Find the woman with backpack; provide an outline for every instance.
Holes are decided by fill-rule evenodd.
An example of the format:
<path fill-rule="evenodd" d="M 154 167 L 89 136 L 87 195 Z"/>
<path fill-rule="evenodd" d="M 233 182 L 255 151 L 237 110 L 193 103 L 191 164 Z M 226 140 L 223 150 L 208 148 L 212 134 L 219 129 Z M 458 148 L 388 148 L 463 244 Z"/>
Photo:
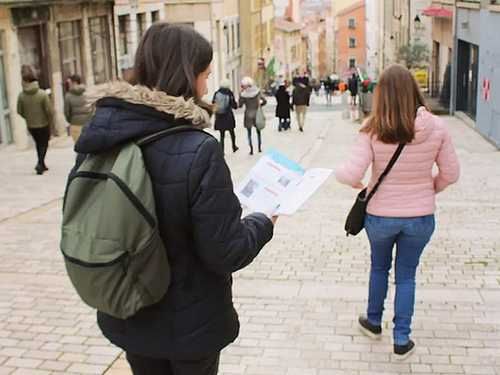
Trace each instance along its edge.
<path fill-rule="evenodd" d="M 241 84 L 242 90 L 239 101 L 239 107 L 245 106 L 244 119 L 244 125 L 247 130 L 248 140 L 250 151 L 250 155 L 254 154 L 252 139 L 252 128 L 256 129 L 258 141 L 258 149 L 259 153 L 262 152 L 262 136 L 261 131 L 257 126 L 257 115 L 259 110 L 262 110 L 261 107 L 267 104 L 267 101 L 259 88 L 255 84 L 254 80 L 249 77 L 243 77 Z"/>
<path fill-rule="evenodd" d="M 238 108 L 234 95 L 230 88 L 230 82 L 227 80 L 223 80 L 221 84 L 219 90 L 214 94 L 212 102 L 215 106 L 215 130 L 220 131 L 220 143 L 224 154 L 225 148 L 225 132 L 228 131 L 231 137 L 233 153 L 240 149 L 236 146 L 235 125 L 235 119 L 233 110 Z"/>
<path fill-rule="evenodd" d="M 363 188 L 362 180 L 370 165 L 372 170 L 368 191 L 372 189 L 392 158 L 397 156 L 397 149 L 403 148 L 401 153 L 368 204 L 365 225 L 371 249 L 371 263 L 367 313 L 358 320 L 361 331 L 371 338 L 380 339 L 382 334 L 382 317 L 388 286 L 388 277 L 393 257 L 393 249 L 396 244 L 395 261 L 395 277 L 396 291 L 394 305 L 394 321 L 393 338 L 395 359 L 404 359 L 414 351 L 415 345 L 410 336 L 415 300 L 415 277 L 420 258 L 435 229 L 435 196 L 459 179 L 459 162 L 449 133 L 442 120 L 428 111 L 418 85 L 409 70 L 400 65 L 393 65 L 384 71 L 375 89 L 374 106 L 372 114 L 364 123 L 348 162 L 335 171 L 338 181 L 358 189 Z M 438 174 L 433 174 L 433 165 L 437 166 Z"/>
<path fill-rule="evenodd" d="M 202 130 L 210 126 L 211 107 L 200 99 L 207 93 L 207 80 L 210 74 L 213 51 L 210 43 L 191 27 L 157 22 L 147 30 L 138 47 L 134 68 L 133 84 L 118 82 L 109 86 L 96 103 L 96 111 L 76 145 L 76 152 L 86 155 L 106 155 L 123 145 L 130 144 L 155 134 L 142 148 L 144 163 L 152 183 L 159 234 L 164 244 L 170 265 L 171 279 L 167 292 L 159 302 L 143 308 L 127 319 L 120 319 L 102 312 L 97 313 L 98 324 L 104 335 L 116 345 L 124 349 L 134 375 L 217 375 L 221 350 L 237 338 L 239 330 L 238 316 L 232 301 L 232 274 L 250 264 L 273 235 L 275 218 L 269 213 L 254 213 L 241 219 L 242 209 L 233 189 L 230 171 L 225 161 L 218 140 Z M 157 136 L 166 129 L 172 129 L 169 135 Z M 155 275 L 139 273 L 145 280 Z"/>
<path fill-rule="evenodd" d="M 23 90 L 19 95 L 17 105 L 17 111 L 19 115 L 25 119 L 29 132 L 35 141 L 38 161 L 34 169 L 39 176 L 48 170 L 45 159 L 48 149 L 51 131 L 54 125 L 54 113 L 51 101 L 48 95 L 44 90 L 40 88 L 37 78 L 32 68 L 27 65 L 23 65 L 21 71 Z"/>

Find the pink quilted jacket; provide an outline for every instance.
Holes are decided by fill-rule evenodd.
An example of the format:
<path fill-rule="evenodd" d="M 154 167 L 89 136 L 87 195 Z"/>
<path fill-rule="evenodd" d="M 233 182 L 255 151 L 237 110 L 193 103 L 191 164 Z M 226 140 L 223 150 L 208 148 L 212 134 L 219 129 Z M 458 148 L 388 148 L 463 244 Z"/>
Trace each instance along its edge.
<path fill-rule="evenodd" d="M 415 122 L 416 135 L 413 142 L 406 145 L 396 164 L 382 183 L 368 205 L 367 212 L 372 215 L 386 217 L 415 217 L 429 215 L 435 213 L 435 195 L 457 181 L 459 177 L 459 162 L 449 133 L 442 120 L 421 107 L 418 112 Z M 369 166 L 372 165 L 372 174 L 369 189 L 373 187 L 378 178 L 385 168 L 396 149 L 397 145 L 383 143 L 365 133 L 360 133 L 349 160 L 336 171 L 336 178 L 340 182 L 354 187 L 360 184 Z M 435 163 L 438 169 L 437 175 L 432 172 Z"/>

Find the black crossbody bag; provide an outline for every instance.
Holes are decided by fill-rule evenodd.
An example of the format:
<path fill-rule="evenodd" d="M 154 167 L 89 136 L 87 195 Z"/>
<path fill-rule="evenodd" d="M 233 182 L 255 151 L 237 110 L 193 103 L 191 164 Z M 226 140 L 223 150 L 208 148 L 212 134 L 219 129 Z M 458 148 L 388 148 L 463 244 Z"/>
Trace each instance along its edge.
<path fill-rule="evenodd" d="M 405 144 L 400 144 L 393 155 L 390 161 L 373 188 L 367 196 L 367 188 L 364 188 L 358 195 L 355 202 L 348 215 L 346 221 L 345 226 L 346 236 L 350 235 L 354 236 L 358 234 L 363 230 L 366 214 L 367 206 L 369 202 L 378 189 L 382 182 L 391 170 L 395 164 L 402 152 Z"/>

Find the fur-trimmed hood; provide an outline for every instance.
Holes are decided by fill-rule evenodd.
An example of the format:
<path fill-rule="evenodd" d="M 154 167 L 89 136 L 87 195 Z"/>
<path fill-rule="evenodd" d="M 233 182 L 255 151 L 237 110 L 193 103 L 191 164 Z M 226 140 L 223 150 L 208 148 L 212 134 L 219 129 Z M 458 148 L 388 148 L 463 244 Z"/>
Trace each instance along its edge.
<path fill-rule="evenodd" d="M 129 103 L 151 107 L 158 111 L 174 116 L 177 119 L 185 119 L 190 121 L 195 127 L 203 129 L 211 126 L 210 116 L 209 113 L 195 102 L 194 98 L 188 99 L 171 96 L 164 92 L 152 90 L 147 87 L 139 85 L 132 85 L 124 81 L 118 81 L 105 86 L 104 91 L 102 87 L 97 91 L 89 92 L 88 97 L 93 104 L 106 97 L 110 97 L 119 99 Z"/>
<path fill-rule="evenodd" d="M 95 114 L 89 123 L 85 128 L 75 148 L 76 152 L 93 154 L 104 152 L 118 145 L 139 139 L 176 125 L 191 125 L 196 128 L 201 129 L 207 128 L 211 125 L 209 112 L 196 103 L 194 99 L 187 100 L 182 97 L 174 97 L 162 92 L 149 89 L 143 86 L 134 86 L 124 82 L 114 82 L 97 91 L 93 89 L 87 91 L 87 98 L 96 108 Z"/>

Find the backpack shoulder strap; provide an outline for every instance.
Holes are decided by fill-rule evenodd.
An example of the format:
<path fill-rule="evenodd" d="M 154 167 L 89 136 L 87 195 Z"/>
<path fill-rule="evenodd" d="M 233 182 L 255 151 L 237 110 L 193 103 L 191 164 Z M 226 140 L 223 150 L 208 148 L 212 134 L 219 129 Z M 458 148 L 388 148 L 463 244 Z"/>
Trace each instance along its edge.
<path fill-rule="evenodd" d="M 179 125 L 181 126 L 176 126 L 165 129 L 147 136 L 140 139 L 135 142 L 139 147 L 143 147 L 147 145 L 164 137 L 175 134 L 184 132 L 195 131 L 202 132 L 208 134 L 202 130 L 195 128 L 190 125 Z"/>
<path fill-rule="evenodd" d="M 397 161 L 403 150 L 405 146 L 404 142 L 403 144 L 399 144 L 398 148 L 397 148 L 385 169 L 379 178 L 377 182 L 373 188 L 368 195 L 366 200 L 367 202 L 371 199 L 378 189 L 380 185 L 385 178 L 389 173 Z"/>

